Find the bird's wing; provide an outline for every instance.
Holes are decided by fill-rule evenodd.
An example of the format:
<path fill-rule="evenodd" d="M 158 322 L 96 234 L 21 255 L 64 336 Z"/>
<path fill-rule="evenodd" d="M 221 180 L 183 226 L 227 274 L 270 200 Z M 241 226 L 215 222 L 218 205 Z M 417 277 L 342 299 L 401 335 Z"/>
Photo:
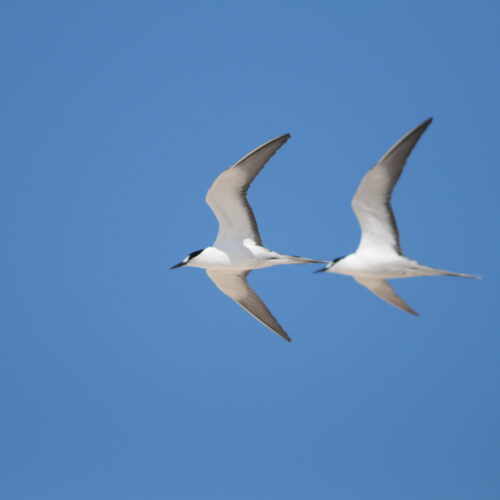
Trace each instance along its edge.
<path fill-rule="evenodd" d="M 351 206 L 358 220 L 362 232 L 358 251 L 369 250 L 380 250 L 386 252 L 396 253 L 402 255 L 399 239 L 399 234 L 396 222 L 390 203 L 393 189 L 399 178 L 409 155 L 420 138 L 432 121 L 431 117 L 407 134 L 394 145 L 362 179 L 352 200 Z"/>
<path fill-rule="evenodd" d="M 238 273 L 223 271 L 207 270 L 207 275 L 221 291 L 235 301 L 250 314 L 267 327 L 288 341 L 291 341 L 291 339 L 256 293 L 249 287 L 246 278 L 250 271 L 246 271 Z"/>
<path fill-rule="evenodd" d="M 250 239 L 257 244 L 262 244 L 255 217 L 246 197 L 247 191 L 251 183 L 266 163 L 289 138 L 290 134 L 285 134 L 262 145 L 244 157 L 235 164 L 221 173 L 213 183 L 206 195 L 206 201 L 215 214 L 219 224 L 219 229 L 215 245 L 226 239 L 235 239 L 239 240 Z"/>
<path fill-rule="evenodd" d="M 354 276 L 354 279 L 360 284 L 385 301 L 397 307 L 414 315 L 418 315 L 418 313 L 414 310 L 400 297 L 396 294 L 391 286 L 386 280 L 379 278 L 370 278 Z"/>

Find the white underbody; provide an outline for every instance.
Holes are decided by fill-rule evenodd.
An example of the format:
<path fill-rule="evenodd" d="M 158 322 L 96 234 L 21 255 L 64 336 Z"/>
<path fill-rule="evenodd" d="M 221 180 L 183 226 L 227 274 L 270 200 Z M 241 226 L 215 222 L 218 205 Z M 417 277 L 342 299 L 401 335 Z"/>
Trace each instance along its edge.
<path fill-rule="evenodd" d="M 356 252 L 345 257 L 330 267 L 327 272 L 342 274 L 351 276 L 355 276 L 371 278 L 392 279 L 422 276 L 429 274 L 427 266 L 422 266 L 417 262 L 395 253 L 389 255 L 384 252 L 379 254 L 375 253 L 361 253 Z"/>
<path fill-rule="evenodd" d="M 215 246 L 207 247 L 198 255 L 189 261 L 186 265 L 207 269 L 234 271 L 252 270 L 276 265 L 301 263 L 302 259 L 279 254 L 257 244 L 249 238 L 244 240 L 227 240 Z"/>

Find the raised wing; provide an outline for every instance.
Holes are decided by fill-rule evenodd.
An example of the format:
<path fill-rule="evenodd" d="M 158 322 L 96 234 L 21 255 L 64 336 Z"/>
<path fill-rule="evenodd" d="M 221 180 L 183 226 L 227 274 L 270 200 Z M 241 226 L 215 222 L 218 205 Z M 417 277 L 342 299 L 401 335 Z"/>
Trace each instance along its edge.
<path fill-rule="evenodd" d="M 208 191 L 206 197 L 206 201 L 215 214 L 219 224 L 219 230 L 214 246 L 224 240 L 233 239 L 241 240 L 250 239 L 261 246 L 262 242 L 255 217 L 246 197 L 247 191 L 251 183 L 266 163 L 285 142 L 290 138 L 290 134 L 285 134 L 266 143 L 251 152 L 218 176 Z"/>
<path fill-rule="evenodd" d="M 354 196 L 351 205 L 361 228 L 361 239 L 357 251 L 369 250 L 370 251 L 379 250 L 403 255 L 400 245 L 397 224 L 390 203 L 393 189 L 399 178 L 409 155 L 420 138 L 432 121 L 431 117 L 407 134 L 394 145 L 362 179 Z"/>
<path fill-rule="evenodd" d="M 397 307 L 414 315 L 418 315 L 418 313 L 414 310 L 401 298 L 397 295 L 386 280 L 379 278 L 370 278 L 354 276 L 354 279 L 360 284 L 385 301 Z"/>
<path fill-rule="evenodd" d="M 246 279 L 250 271 L 245 271 L 241 273 L 222 271 L 207 270 L 207 275 L 221 291 L 235 301 L 250 314 L 267 327 L 288 341 L 291 341 L 291 339 L 274 317 L 267 307 L 257 295 L 249 286 Z"/>

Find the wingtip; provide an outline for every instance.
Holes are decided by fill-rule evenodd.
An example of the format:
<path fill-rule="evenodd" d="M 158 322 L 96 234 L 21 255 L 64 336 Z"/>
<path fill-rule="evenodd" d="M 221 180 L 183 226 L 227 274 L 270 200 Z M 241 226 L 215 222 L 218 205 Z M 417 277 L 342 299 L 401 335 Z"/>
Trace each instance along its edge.
<path fill-rule="evenodd" d="M 282 338 L 288 342 L 291 342 L 292 340 L 292 338 L 282 329 L 280 330 L 271 330 L 273 331 L 279 335 Z"/>
<path fill-rule="evenodd" d="M 285 133 L 274 138 L 269 140 L 269 141 L 258 148 L 257 147 L 257 151 L 259 149 L 264 146 L 266 146 L 270 144 L 274 144 L 278 143 L 279 144 L 278 148 L 282 146 L 290 139 L 291 135 L 290 133 Z M 256 151 L 256 150 L 255 150 L 250 153 L 246 156 L 249 156 Z"/>
<path fill-rule="evenodd" d="M 288 342 L 291 342 L 292 339 L 291 338 L 286 331 L 284 331 L 281 327 L 278 331 L 278 329 L 274 330 L 273 331 L 279 335 L 282 338 Z"/>
<path fill-rule="evenodd" d="M 428 117 L 423 123 L 422 121 L 421 127 L 425 127 L 426 128 L 432 123 L 434 118 L 432 117 Z"/>

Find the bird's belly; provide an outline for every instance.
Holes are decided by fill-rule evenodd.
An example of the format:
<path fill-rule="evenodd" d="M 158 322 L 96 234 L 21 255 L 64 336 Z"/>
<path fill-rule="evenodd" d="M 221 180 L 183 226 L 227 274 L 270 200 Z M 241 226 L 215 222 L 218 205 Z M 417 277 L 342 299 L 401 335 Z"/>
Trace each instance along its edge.
<path fill-rule="evenodd" d="M 352 273 L 357 276 L 364 277 L 375 277 L 385 279 L 391 279 L 406 278 L 414 275 L 405 270 L 387 267 L 382 267 L 377 269 L 370 269 L 360 272 Z"/>
<path fill-rule="evenodd" d="M 355 259 L 344 263 L 341 261 L 339 266 L 333 266 L 332 271 L 341 274 L 371 278 L 393 279 L 410 277 L 415 275 L 411 271 L 411 267 L 405 262 L 398 260 L 393 261 L 369 259 Z"/>
<path fill-rule="evenodd" d="M 267 262 L 248 248 L 242 245 L 231 245 L 231 246 L 220 248 L 213 248 L 210 255 L 210 260 L 205 262 L 204 263 L 203 267 L 207 269 L 234 270 L 242 270 L 257 269 L 263 267 L 267 267 Z"/>

